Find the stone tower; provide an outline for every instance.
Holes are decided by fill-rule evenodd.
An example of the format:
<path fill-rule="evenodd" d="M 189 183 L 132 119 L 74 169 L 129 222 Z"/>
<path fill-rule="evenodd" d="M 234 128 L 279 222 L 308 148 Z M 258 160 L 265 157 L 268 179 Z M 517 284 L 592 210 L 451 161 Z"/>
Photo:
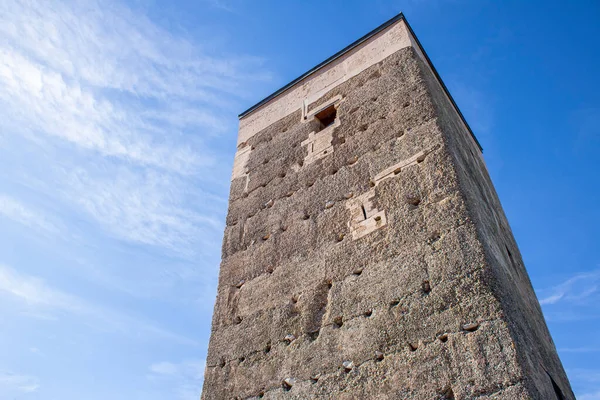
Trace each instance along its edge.
<path fill-rule="evenodd" d="M 574 398 L 507 221 L 483 161 L 480 146 L 404 17 L 398 15 L 240 115 L 238 147 L 234 162 L 219 281 L 202 399 L 560 399 Z"/>

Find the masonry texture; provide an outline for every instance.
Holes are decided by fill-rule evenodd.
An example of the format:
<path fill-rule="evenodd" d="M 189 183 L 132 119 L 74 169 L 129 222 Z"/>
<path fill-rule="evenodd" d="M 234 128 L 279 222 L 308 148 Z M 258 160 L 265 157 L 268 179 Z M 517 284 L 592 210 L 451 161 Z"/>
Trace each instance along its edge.
<path fill-rule="evenodd" d="M 574 399 L 510 228 L 488 174 L 479 147 L 404 18 L 400 15 L 242 116 L 222 252 L 222 261 L 202 399 Z"/>

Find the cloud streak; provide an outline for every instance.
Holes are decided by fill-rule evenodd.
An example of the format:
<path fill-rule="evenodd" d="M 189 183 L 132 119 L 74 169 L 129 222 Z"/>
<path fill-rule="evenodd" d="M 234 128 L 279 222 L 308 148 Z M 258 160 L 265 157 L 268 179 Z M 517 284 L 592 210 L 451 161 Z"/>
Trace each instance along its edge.
<path fill-rule="evenodd" d="M 579 389 L 576 394 L 577 400 L 600 400 L 600 392 L 598 389 L 600 382 L 600 370 L 580 368 L 574 368 L 567 371 L 571 381 L 574 385 L 578 385 Z"/>
<path fill-rule="evenodd" d="M 52 234 L 58 233 L 60 230 L 55 222 L 51 221 L 43 214 L 33 210 L 12 197 L 6 195 L 0 194 L 0 216 L 10 219 L 23 225 L 31 228 L 37 231 Z"/>
<path fill-rule="evenodd" d="M 584 393 L 583 394 L 578 396 L 577 398 L 580 400 L 600 400 L 600 389 L 599 391 Z"/>
<path fill-rule="evenodd" d="M 6 371 L 0 371 L 0 392 L 6 395 L 13 395 L 15 396 L 19 394 L 30 393 L 36 392 L 40 386 L 38 382 L 37 378 L 31 376 L 18 374 Z"/>
<path fill-rule="evenodd" d="M 36 316 L 39 312 L 46 320 L 48 315 L 67 313 L 84 323 L 88 324 L 99 330 L 136 336 L 140 333 L 147 334 L 187 345 L 197 345 L 195 341 L 138 318 L 132 317 L 121 312 L 93 304 L 79 297 L 56 289 L 50 286 L 38 277 L 21 274 L 8 266 L 0 265 L 0 293 L 3 293 L 20 302 L 26 306 L 23 310 L 25 315 Z"/>
<path fill-rule="evenodd" d="M 155 358 L 181 360 L 181 356 L 202 349 L 197 341 L 205 340 L 208 330 L 196 325 L 211 312 L 235 141 L 236 113 L 254 86 L 271 79 L 260 58 L 227 51 L 230 47 L 199 30 L 169 29 L 147 16 L 146 3 L 111 0 L 8 0 L 0 2 L 0 159 L 4 160 L 0 176 L 0 221 L 9 220 L 45 236 L 35 241 L 18 229 L 19 237 L 6 229 L 5 259 L 0 261 L 0 316 L 14 319 L 16 334 L 22 326 L 35 326 L 35 339 L 14 350 L 12 361 L 42 359 L 32 346 L 47 351 L 57 345 L 53 335 L 66 330 L 64 341 L 80 343 L 82 351 L 104 358 L 97 348 L 85 349 L 84 336 L 109 345 L 111 362 L 118 359 L 133 385 L 137 377 L 154 385 L 152 392 L 164 394 L 163 398 L 196 399 L 200 390 L 204 365 L 197 357 L 177 362 L 165 361 L 150 365 Z M 129 349 L 118 346 L 142 346 L 152 342 L 152 355 L 145 360 L 123 356 Z M 51 396 L 55 388 L 24 379 L 17 387 L 30 388 L 35 395 Z M 40 378 L 54 375 L 39 365 Z M 185 331 L 193 328 L 195 332 L 192 340 Z M 0 388 L 0 397 L 10 392 Z M 65 354 L 75 360 L 80 355 Z M 22 251 L 10 251 L 9 245 Z"/>
<path fill-rule="evenodd" d="M 155 142 L 141 120 L 133 115 L 133 110 L 128 110 L 117 102 L 99 96 L 80 81 L 68 78 L 42 64 L 38 64 L 20 54 L 17 49 L 9 47 L 0 50 L 0 81 L 3 90 L 0 99 L 20 121 L 20 125 L 25 128 L 25 134 L 32 136 L 40 134 L 49 135 L 66 141 L 82 149 L 96 151 L 102 155 L 122 158 L 135 163 L 183 172 L 202 165 L 191 150 Z M 204 157 L 202 162 L 210 164 L 213 160 L 209 157 Z"/>
<path fill-rule="evenodd" d="M 216 207 L 207 205 L 202 213 L 189 205 L 199 197 L 218 205 L 224 205 L 223 200 L 209 193 L 199 193 L 199 189 L 187 189 L 185 181 L 178 177 L 154 171 L 134 172 L 126 168 L 107 165 L 105 171 L 79 168 L 66 172 L 65 200 L 74 199 L 82 211 L 94 220 L 110 234 L 121 239 L 164 248 L 187 255 L 193 254 L 192 248 L 194 244 L 199 244 L 201 250 L 215 245 L 214 237 L 219 235 L 222 230 L 222 222 L 215 217 Z"/>
<path fill-rule="evenodd" d="M 545 305 L 553 305 L 559 303 L 574 303 L 583 302 L 597 295 L 600 283 L 600 270 L 590 272 L 577 274 L 562 283 L 551 288 L 540 291 L 540 304 Z"/>
<path fill-rule="evenodd" d="M 150 373 L 149 378 L 152 382 L 159 383 L 171 388 L 171 393 L 175 393 L 178 400 L 192 400 L 197 399 L 201 391 L 205 366 L 205 360 L 190 360 L 179 363 L 167 362 L 164 361 L 152 364 L 149 368 Z"/>
<path fill-rule="evenodd" d="M 219 136 L 235 129 L 235 110 L 249 83 L 271 79 L 258 57 L 232 55 L 164 29 L 146 17 L 142 10 L 135 10 L 115 1 L 52 1 L 36 3 L 17 0 L 0 2 L 0 131 L 3 137 L 0 153 L 28 146 L 28 155 L 48 164 L 46 169 L 37 169 L 35 178 L 31 177 L 32 167 L 15 162 L 10 168 L 21 173 L 21 184 L 29 179 L 38 191 L 42 191 L 65 210 L 70 209 L 94 220 L 107 235 L 122 240 L 165 249 L 189 258 L 215 245 L 215 232 L 223 229 L 215 216 L 223 212 L 229 173 L 230 158 L 220 149 Z M 4 208 L 16 206 L 5 201 Z"/>

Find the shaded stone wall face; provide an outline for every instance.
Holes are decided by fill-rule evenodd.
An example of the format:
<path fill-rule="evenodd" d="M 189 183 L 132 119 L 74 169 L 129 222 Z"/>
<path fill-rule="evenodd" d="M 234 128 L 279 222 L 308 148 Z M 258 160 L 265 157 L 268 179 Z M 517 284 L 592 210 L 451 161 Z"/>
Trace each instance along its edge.
<path fill-rule="evenodd" d="M 452 157 L 469 213 L 476 225 L 479 239 L 485 250 L 488 268 L 493 272 L 494 278 L 492 284 L 496 297 L 501 301 L 519 357 L 519 361 L 525 370 L 525 383 L 533 398 L 548 399 L 575 399 L 544 319 L 540 305 L 532 286 L 510 227 L 479 151 L 433 74 L 427 67 L 423 65 L 424 76 L 437 111 L 439 124 L 444 132 L 445 141 Z"/>
<path fill-rule="evenodd" d="M 551 399 L 557 397 L 544 367 L 563 390 L 565 398 L 573 398 L 501 207 L 476 149 L 428 69 L 411 47 L 404 48 L 331 90 L 304 110 L 310 117 L 304 122 L 300 108 L 239 145 L 244 157 L 232 182 L 223 254 L 202 398 L 211 399 Z M 310 115 L 331 104 L 337 108 L 336 123 L 323 128 Z"/>

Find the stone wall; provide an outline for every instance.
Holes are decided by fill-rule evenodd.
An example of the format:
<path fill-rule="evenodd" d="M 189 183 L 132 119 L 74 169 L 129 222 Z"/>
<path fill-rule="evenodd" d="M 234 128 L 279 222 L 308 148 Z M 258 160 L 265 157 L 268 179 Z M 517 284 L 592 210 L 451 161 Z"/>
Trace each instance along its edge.
<path fill-rule="evenodd" d="M 459 117 L 453 110 L 451 105 L 430 69 L 423 65 L 424 74 L 438 113 L 438 121 L 444 132 L 445 140 L 452 157 L 469 213 L 476 225 L 479 239 L 484 246 L 488 267 L 494 274 L 493 288 L 496 296 L 501 301 L 521 363 L 525 370 L 525 382 L 534 398 L 547 399 L 574 398 L 570 385 L 545 322 L 540 305 L 532 286 L 510 227 L 479 151 Z"/>
<path fill-rule="evenodd" d="M 554 378 L 567 399 L 573 398 L 509 229 L 478 152 L 431 72 L 413 46 L 402 48 L 239 143 L 231 190 L 220 275 L 202 399 L 500 399 L 553 399 L 553 387 L 543 368 Z M 325 127 L 312 117 L 334 106 L 336 122 Z M 533 322 L 530 332 L 522 332 L 530 318 Z M 535 350 L 529 355 L 527 346 L 534 344 Z"/>

